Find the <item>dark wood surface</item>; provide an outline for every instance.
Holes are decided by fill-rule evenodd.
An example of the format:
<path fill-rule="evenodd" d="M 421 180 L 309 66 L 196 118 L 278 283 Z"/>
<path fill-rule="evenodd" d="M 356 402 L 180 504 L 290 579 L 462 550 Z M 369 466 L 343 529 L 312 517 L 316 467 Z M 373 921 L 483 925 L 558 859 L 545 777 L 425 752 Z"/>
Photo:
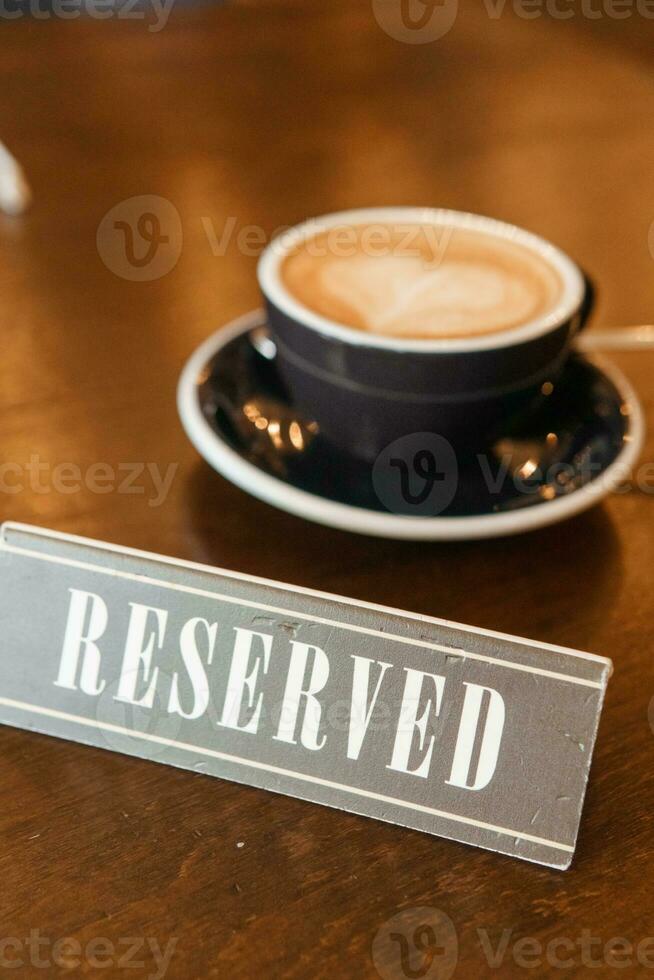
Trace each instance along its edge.
<path fill-rule="evenodd" d="M 424 906 L 442 909 L 453 921 L 460 942 L 456 977 L 560 974 L 551 964 L 528 970 L 513 961 L 514 940 L 597 937 L 595 976 L 612 972 L 601 946 L 619 936 L 635 945 L 654 933 L 651 867 L 654 850 L 654 737 L 648 721 L 654 636 L 652 494 L 635 489 L 564 525 L 518 538 L 481 543 L 427 545 L 367 539 L 307 524 L 255 501 L 209 470 L 186 441 L 175 413 L 175 385 L 186 356 L 218 325 L 258 304 L 254 258 L 231 243 L 222 257 L 213 254 L 206 227 L 261 225 L 265 233 L 308 216 L 347 207 L 378 204 L 429 204 L 492 213 L 550 237 L 582 262 L 601 285 L 596 324 L 648 323 L 654 313 L 654 262 L 647 243 L 654 212 L 654 92 L 650 51 L 654 24 L 636 16 L 626 20 L 489 18 L 482 5 L 467 5 L 446 37 L 429 45 L 402 44 L 382 32 L 367 1 L 250 2 L 177 8 L 159 34 L 138 20 L 0 20 L 0 134 L 24 163 L 36 192 L 33 210 L 22 219 L 0 218 L 0 306 L 2 325 L 0 444 L 2 461 L 77 465 L 147 463 L 177 467 L 170 494 L 155 508 L 147 479 L 143 494 L 39 491 L 0 494 L 1 516 L 592 651 L 615 659 L 573 868 L 565 874 L 279 796 L 6 728 L 0 731 L 0 937 L 93 938 L 178 940 L 168 977 L 377 977 L 371 951 L 376 932 L 400 910 Z M 95 235 L 104 213 L 123 200 L 141 194 L 159 194 L 173 203 L 182 218 L 183 248 L 175 269 L 153 282 L 131 282 L 111 272 L 99 258 Z M 617 354 L 652 416 L 653 354 Z M 488 965 L 478 929 L 496 946 L 506 929 L 512 936 L 500 971 Z M 86 960 L 77 974 L 145 976 L 157 969 L 150 953 L 142 969 L 96 969 Z M 568 974 L 583 975 L 590 969 L 578 944 Z M 12 975 L 57 975 L 64 968 L 27 966 Z"/>

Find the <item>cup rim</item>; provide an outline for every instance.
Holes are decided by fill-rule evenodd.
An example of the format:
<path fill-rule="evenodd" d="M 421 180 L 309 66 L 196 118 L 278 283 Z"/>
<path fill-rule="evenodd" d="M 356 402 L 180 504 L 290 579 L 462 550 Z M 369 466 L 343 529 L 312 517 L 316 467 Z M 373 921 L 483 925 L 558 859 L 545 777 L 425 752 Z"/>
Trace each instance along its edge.
<path fill-rule="evenodd" d="M 564 325 L 580 311 L 586 290 L 584 277 L 578 265 L 563 251 L 547 240 L 514 224 L 470 212 L 428 207 L 376 207 L 340 211 L 309 219 L 280 233 L 264 249 L 257 266 L 258 281 L 264 297 L 282 312 L 304 327 L 354 346 L 429 353 L 450 353 L 489 350 L 517 345 L 535 339 Z M 352 328 L 314 312 L 291 295 L 282 282 L 279 268 L 293 246 L 322 232 L 338 226 L 389 222 L 419 224 L 447 225 L 462 229 L 479 231 L 514 242 L 536 253 L 553 266 L 560 276 L 563 287 L 559 302 L 547 313 L 516 327 L 472 337 L 417 339 L 386 336 Z"/>

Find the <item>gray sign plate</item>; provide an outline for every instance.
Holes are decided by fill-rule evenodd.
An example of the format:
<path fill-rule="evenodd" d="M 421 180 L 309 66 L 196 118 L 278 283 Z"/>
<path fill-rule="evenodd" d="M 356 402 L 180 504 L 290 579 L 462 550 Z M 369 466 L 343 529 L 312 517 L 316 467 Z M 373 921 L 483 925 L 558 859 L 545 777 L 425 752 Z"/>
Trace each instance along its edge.
<path fill-rule="evenodd" d="M 391 822 L 558 868 L 567 868 L 572 860 L 597 727 L 611 662 L 596 656 L 23 525 L 4 524 L 0 536 L 0 606 L 4 642 L 0 668 L 0 722 L 248 784 Z"/>

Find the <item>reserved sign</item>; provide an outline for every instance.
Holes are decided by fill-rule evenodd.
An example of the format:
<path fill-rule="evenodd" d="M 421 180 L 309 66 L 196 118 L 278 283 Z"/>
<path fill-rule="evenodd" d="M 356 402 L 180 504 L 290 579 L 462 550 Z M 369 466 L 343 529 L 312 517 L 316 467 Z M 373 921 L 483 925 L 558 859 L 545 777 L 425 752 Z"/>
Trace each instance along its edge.
<path fill-rule="evenodd" d="M 0 722 L 256 786 L 450 838 L 558 868 L 567 868 L 572 860 L 598 723 L 611 663 L 604 658 L 243 575 L 17 524 L 4 524 L 0 533 L 0 608 L 4 649 L 0 664 Z"/>

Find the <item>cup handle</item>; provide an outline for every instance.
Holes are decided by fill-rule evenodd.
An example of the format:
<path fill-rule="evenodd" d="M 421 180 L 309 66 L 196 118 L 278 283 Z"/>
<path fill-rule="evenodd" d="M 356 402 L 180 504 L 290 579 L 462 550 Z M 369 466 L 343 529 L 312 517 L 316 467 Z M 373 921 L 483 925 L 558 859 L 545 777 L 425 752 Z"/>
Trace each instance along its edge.
<path fill-rule="evenodd" d="M 594 282 L 586 272 L 582 270 L 585 286 L 585 294 L 579 312 L 579 325 L 577 333 L 579 333 L 585 329 L 589 321 L 595 305 L 596 299 L 596 288 Z"/>

